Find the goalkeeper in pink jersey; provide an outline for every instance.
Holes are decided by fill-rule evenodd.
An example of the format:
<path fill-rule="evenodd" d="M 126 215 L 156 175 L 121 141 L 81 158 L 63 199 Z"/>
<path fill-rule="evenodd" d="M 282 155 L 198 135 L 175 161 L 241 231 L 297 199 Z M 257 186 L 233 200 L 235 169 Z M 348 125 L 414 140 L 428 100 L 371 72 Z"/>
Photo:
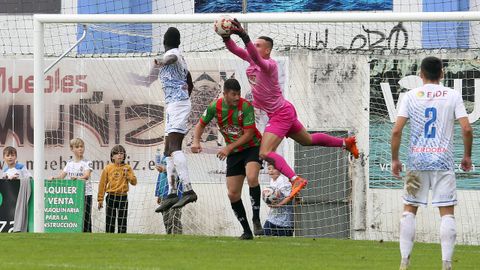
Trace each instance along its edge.
<path fill-rule="evenodd" d="M 239 48 L 234 41 L 229 37 L 223 37 L 227 49 L 250 64 L 246 71 L 249 82 L 251 84 L 254 101 L 253 106 L 264 111 L 269 115 L 269 120 L 262 138 L 260 149 L 260 157 L 265 160 L 274 165 L 276 169 L 289 178 L 292 183 L 292 191 L 289 197 L 278 204 L 283 205 L 289 201 L 307 184 L 307 180 L 298 176 L 286 162 L 284 158 L 275 152 L 284 137 L 290 137 L 302 145 L 317 145 L 329 147 L 343 147 L 353 154 L 354 158 L 358 158 L 359 154 L 357 149 L 355 137 L 341 138 L 334 137 L 323 133 L 319 133 L 309 134 L 298 119 L 294 106 L 284 98 L 278 79 L 278 67 L 277 62 L 269 57 L 273 47 L 273 41 L 270 37 L 261 36 L 253 43 L 239 22 L 235 19 L 233 23 L 232 33 L 238 35 L 245 42 L 246 49 Z"/>

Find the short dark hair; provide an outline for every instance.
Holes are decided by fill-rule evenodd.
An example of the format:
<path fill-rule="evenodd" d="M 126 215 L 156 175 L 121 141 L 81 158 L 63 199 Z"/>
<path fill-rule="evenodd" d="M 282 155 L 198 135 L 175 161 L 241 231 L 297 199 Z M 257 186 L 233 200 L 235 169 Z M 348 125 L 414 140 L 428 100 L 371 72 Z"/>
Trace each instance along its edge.
<path fill-rule="evenodd" d="M 110 158 L 111 162 L 114 162 L 113 157 L 115 154 L 124 153 L 124 157 L 122 161 L 122 163 L 125 163 L 126 156 L 126 152 L 125 148 L 121 145 L 116 145 L 111 149 Z"/>
<path fill-rule="evenodd" d="M 169 47 L 176 48 L 178 48 L 180 44 L 180 33 L 178 29 L 174 27 L 169 27 L 165 33 L 164 36 L 163 44 Z"/>
<path fill-rule="evenodd" d="M 3 156 L 10 155 L 8 154 L 12 154 L 16 156 L 17 156 L 17 151 L 14 147 L 10 146 L 8 146 L 4 148 L 3 152 Z"/>
<path fill-rule="evenodd" d="M 425 79 L 432 81 L 436 81 L 440 79 L 442 74 L 442 69 L 443 67 L 442 60 L 438 58 L 433 56 L 429 56 L 429 57 L 424 58 L 421 63 L 421 71 Z"/>
<path fill-rule="evenodd" d="M 224 84 L 224 90 L 225 92 L 234 91 L 240 92 L 241 91 L 241 87 L 239 83 L 236 79 L 230 78 L 232 79 L 227 79 Z"/>
<path fill-rule="evenodd" d="M 273 39 L 267 36 L 261 36 L 259 37 L 258 38 L 258 39 L 262 39 L 270 43 L 270 49 L 273 49 L 273 45 L 274 45 Z"/>

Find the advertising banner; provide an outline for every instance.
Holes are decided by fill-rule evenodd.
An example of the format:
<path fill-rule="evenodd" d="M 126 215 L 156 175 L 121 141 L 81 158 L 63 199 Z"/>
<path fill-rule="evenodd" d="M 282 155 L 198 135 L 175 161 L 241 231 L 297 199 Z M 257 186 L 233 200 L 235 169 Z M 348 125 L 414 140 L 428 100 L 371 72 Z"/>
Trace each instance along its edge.
<path fill-rule="evenodd" d="M 16 204 L 18 194 L 20 185 L 20 181 L 16 180 L 12 180 L 0 179 L 0 232 L 12 232 L 13 228 Z"/>

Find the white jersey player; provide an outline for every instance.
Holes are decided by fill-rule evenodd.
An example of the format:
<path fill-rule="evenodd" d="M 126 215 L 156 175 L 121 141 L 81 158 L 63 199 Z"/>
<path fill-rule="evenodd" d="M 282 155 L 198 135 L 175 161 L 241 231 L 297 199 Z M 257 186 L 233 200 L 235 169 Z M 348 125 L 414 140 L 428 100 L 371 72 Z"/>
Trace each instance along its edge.
<path fill-rule="evenodd" d="M 439 85 L 439 83 L 443 76 L 442 61 L 435 57 L 428 57 L 422 60 L 420 75 L 423 81 L 423 86 L 409 91 L 399 105 L 397 120 L 392 131 L 392 174 L 399 178 L 402 165 L 399 159 L 399 153 L 402 131 L 408 120 L 410 124 L 410 141 L 407 166 L 408 172 L 406 177 L 404 201 L 404 210 L 400 225 L 400 249 L 402 257 L 400 269 L 408 269 L 410 255 L 415 234 L 415 216 L 417 212 L 418 206 L 426 206 L 428 202 L 428 195 L 430 188 L 432 192 L 432 205 L 439 207 L 441 218 L 440 233 L 443 265 L 443 269 L 451 269 L 451 263 L 455 241 L 456 229 L 454 214 L 454 206 L 457 202 L 453 152 L 454 121 L 458 120 L 462 129 L 464 145 L 464 156 L 462 160 L 462 169 L 466 171 L 471 170 L 472 129 L 470 125 L 461 94 L 455 90 Z"/>
<path fill-rule="evenodd" d="M 165 33 L 163 42 L 165 49 L 165 53 L 161 59 L 156 59 L 155 63 L 148 76 L 144 77 L 134 74 L 130 74 L 136 82 L 148 87 L 159 78 L 162 83 L 166 102 L 165 153 L 166 158 L 169 192 L 167 197 L 163 199 L 160 205 L 156 210 L 158 212 L 164 212 L 171 208 L 180 208 L 187 204 L 197 200 L 197 196 L 192 188 L 189 176 L 186 157 L 182 149 L 182 144 L 184 137 L 188 132 L 187 125 L 191 110 L 191 106 L 190 95 L 193 89 L 193 82 L 185 60 L 179 48 L 180 42 L 180 33 L 178 29 L 174 27 L 169 27 Z M 183 195 L 181 199 L 177 196 L 177 186 L 175 181 L 173 170 L 176 170 L 179 178 L 183 185 Z"/>

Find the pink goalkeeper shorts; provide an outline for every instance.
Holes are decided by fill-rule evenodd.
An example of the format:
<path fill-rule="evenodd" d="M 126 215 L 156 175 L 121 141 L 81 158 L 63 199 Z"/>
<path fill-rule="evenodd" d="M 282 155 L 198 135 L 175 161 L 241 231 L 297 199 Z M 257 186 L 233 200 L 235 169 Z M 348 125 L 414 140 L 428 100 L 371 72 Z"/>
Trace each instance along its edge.
<path fill-rule="evenodd" d="M 266 132 L 272 133 L 276 135 L 281 138 L 288 137 L 292 134 L 297 133 L 303 129 L 303 126 L 299 120 L 298 120 L 296 111 L 293 105 L 289 101 L 285 100 L 285 104 L 273 113 L 269 114 L 269 120 L 266 126 L 265 131 Z"/>

